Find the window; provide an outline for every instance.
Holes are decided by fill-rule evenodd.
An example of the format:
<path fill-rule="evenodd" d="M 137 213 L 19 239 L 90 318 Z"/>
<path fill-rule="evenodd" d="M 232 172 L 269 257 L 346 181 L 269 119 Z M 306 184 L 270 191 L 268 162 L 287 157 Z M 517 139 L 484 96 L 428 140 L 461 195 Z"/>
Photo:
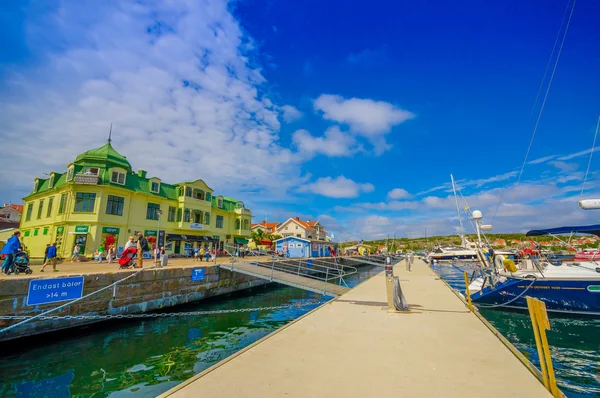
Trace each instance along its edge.
<path fill-rule="evenodd" d="M 240 221 L 241 220 L 237 219 L 235 221 L 235 229 L 238 230 L 240 229 Z"/>
<path fill-rule="evenodd" d="M 192 197 L 192 188 L 190 187 L 185 187 L 185 196 L 188 197 Z"/>
<path fill-rule="evenodd" d="M 36 179 L 34 182 L 34 186 L 33 191 L 36 192 L 38 191 L 39 184 L 39 180 Z"/>
<path fill-rule="evenodd" d="M 194 198 L 200 200 L 204 200 L 205 196 L 205 195 L 204 191 L 200 190 L 194 190 Z"/>
<path fill-rule="evenodd" d="M 206 192 L 206 201 L 211 201 L 212 197 L 211 199 L 211 194 L 210 192 Z"/>
<path fill-rule="evenodd" d="M 159 219 L 158 210 L 160 210 L 160 204 L 148 203 L 147 209 L 147 213 L 146 218 L 152 220 L 157 220 Z"/>
<path fill-rule="evenodd" d="M 90 213 L 94 212 L 95 203 L 96 195 L 95 193 L 89 193 L 78 192 L 76 195 L 74 211 L 77 212 L 86 212 Z"/>
<path fill-rule="evenodd" d="M 54 179 L 55 177 L 53 173 L 50 177 L 49 182 L 49 188 L 52 188 L 54 184 Z"/>
<path fill-rule="evenodd" d="M 43 208 L 44 202 L 43 198 L 41 201 L 40 199 L 38 210 L 37 219 L 41 219 L 42 215 Z"/>
<path fill-rule="evenodd" d="M 217 215 L 216 218 L 216 228 L 223 228 L 223 216 Z"/>
<path fill-rule="evenodd" d="M 126 184 L 125 183 L 125 173 L 124 173 L 117 171 L 113 171 L 112 174 L 111 178 L 111 182 L 114 183 L 122 185 Z"/>
<path fill-rule="evenodd" d="M 47 212 L 46 216 L 47 218 L 51 216 L 53 204 L 54 197 L 50 197 L 49 199 Z"/>
<path fill-rule="evenodd" d="M 298 230 L 298 226 L 296 226 L 295 229 Z"/>
<path fill-rule="evenodd" d="M 244 205 L 243 202 L 239 202 L 236 204 L 236 208 L 240 209 L 244 209 Z"/>
<path fill-rule="evenodd" d="M 177 222 L 181 222 L 182 220 L 182 210 L 183 209 L 179 208 L 177 210 Z"/>
<path fill-rule="evenodd" d="M 223 206 L 223 198 L 221 197 L 219 197 L 217 201 L 217 204 L 218 208 L 222 208 Z"/>
<path fill-rule="evenodd" d="M 175 207 L 171 207 L 170 205 L 168 212 L 168 222 L 174 222 L 176 218 L 176 214 L 177 210 Z"/>
<path fill-rule="evenodd" d="M 38 228 L 34 229 L 34 231 L 33 236 L 37 236 L 39 232 L 39 229 Z"/>
<path fill-rule="evenodd" d="M 184 196 L 184 187 L 181 187 L 181 185 L 178 189 L 178 196 L 180 197 Z"/>
<path fill-rule="evenodd" d="M 86 175 L 96 175 L 96 177 L 99 173 L 99 168 L 95 167 L 86 167 L 85 169 L 84 167 L 83 174 Z"/>
<path fill-rule="evenodd" d="M 124 202 L 124 198 L 116 196 L 108 195 L 108 198 L 106 210 L 106 214 L 116 215 L 121 216 L 123 215 Z"/>
<path fill-rule="evenodd" d="M 25 221 L 30 221 L 32 213 L 33 207 L 33 203 L 29 203 L 27 207 L 26 217 Z"/>
<path fill-rule="evenodd" d="M 74 166 L 70 166 L 67 173 L 66 181 L 71 181 L 73 179 L 74 173 Z"/>
<path fill-rule="evenodd" d="M 204 224 L 206 225 L 210 225 L 210 213 L 206 212 L 204 214 Z"/>
<path fill-rule="evenodd" d="M 298 237 L 302 237 L 301 234 L 297 234 L 296 236 Z"/>
<path fill-rule="evenodd" d="M 58 213 L 59 214 L 63 214 L 65 210 L 66 206 L 67 196 L 68 195 L 67 193 L 63 193 L 60 198 Z"/>
<path fill-rule="evenodd" d="M 151 191 L 155 193 L 159 193 L 160 189 L 160 186 L 158 182 L 151 182 Z"/>
<path fill-rule="evenodd" d="M 186 222 L 190 222 L 191 218 L 190 211 L 189 209 L 185 209 L 184 212 L 184 220 L 182 221 Z"/>
<path fill-rule="evenodd" d="M 49 228 L 48 227 L 44 227 L 43 231 L 43 235 L 47 235 L 49 231 Z"/>
<path fill-rule="evenodd" d="M 30 231 L 24 231 L 24 237 L 26 237 L 30 236 Z"/>
<path fill-rule="evenodd" d="M 194 214 L 194 222 L 197 223 L 202 223 L 203 218 L 203 214 L 202 211 L 195 211 Z"/>

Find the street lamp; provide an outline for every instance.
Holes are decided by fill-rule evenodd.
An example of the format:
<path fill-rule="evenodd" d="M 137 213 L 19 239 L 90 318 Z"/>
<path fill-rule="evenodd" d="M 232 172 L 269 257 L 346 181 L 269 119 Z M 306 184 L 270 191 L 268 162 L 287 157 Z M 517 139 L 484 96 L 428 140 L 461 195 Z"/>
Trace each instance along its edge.
<path fill-rule="evenodd" d="M 163 213 L 163 211 L 161 209 L 157 209 L 156 213 L 157 215 L 157 235 L 156 248 L 159 248 L 159 244 L 160 242 L 159 238 L 160 236 L 160 217 Z M 155 257 L 155 263 L 157 258 L 156 254 L 156 250 L 155 253 L 153 253 Z"/>

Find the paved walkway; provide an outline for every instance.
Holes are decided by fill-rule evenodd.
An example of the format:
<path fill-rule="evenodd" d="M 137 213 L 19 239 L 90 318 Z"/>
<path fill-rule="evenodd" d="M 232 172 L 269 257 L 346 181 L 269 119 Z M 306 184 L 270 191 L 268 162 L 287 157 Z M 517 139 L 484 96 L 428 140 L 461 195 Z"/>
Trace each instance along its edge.
<path fill-rule="evenodd" d="M 130 272 L 132 268 L 120 270 L 117 260 L 110 264 L 105 261 L 101 263 L 91 261 L 81 262 L 70 262 L 67 260 L 56 265 L 59 272 L 53 272 L 51 264 L 47 266 L 42 274 L 40 271 L 42 265 L 32 265 L 33 274 L 27 275 L 21 273 L 18 275 L 6 275 L 0 271 L 0 279 L 53 277 L 60 276 L 88 274 L 103 273 L 126 272 Z M 168 268 L 174 268 L 179 267 L 184 268 L 188 267 L 213 266 L 215 262 L 195 261 L 190 258 L 175 258 L 168 261 Z M 255 261 L 264 261 L 270 259 L 270 256 L 253 256 L 245 258 Z M 231 262 L 231 257 L 219 257 L 216 264 L 225 264 Z M 144 268 L 153 266 L 153 259 L 144 259 Z"/>
<path fill-rule="evenodd" d="M 417 261 L 410 274 L 401 266 L 396 266 L 396 275 L 400 276 L 402 287 L 412 311 L 407 314 L 388 314 L 386 306 L 385 276 L 381 273 L 346 294 L 264 339 L 256 344 L 198 375 L 163 395 L 175 398 L 190 397 L 465 397 L 551 397 L 544 387 L 527 369 L 454 294 L 424 263 Z"/>

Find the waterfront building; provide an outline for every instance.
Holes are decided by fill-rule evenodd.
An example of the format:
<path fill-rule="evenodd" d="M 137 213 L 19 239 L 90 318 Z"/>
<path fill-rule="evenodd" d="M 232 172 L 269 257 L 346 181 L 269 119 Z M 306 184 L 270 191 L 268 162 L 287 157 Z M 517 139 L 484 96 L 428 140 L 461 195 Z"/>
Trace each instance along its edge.
<path fill-rule="evenodd" d="M 4 204 L 0 209 L 0 221 L 12 222 L 19 223 L 20 221 L 23 210 L 23 206 L 15 204 Z"/>
<path fill-rule="evenodd" d="M 292 237 L 290 236 L 298 237 L 310 240 L 326 241 L 327 236 L 327 232 L 319 222 L 320 221 L 303 221 L 298 217 L 290 218 L 286 221 L 278 225 L 275 233 L 283 237 Z"/>
<path fill-rule="evenodd" d="M 241 201 L 218 195 L 201 179 L 171 184 L 163 181 L 158 177 L 148 177 L 145 170 L 135 172 L 127 159 L 113 148 L 110 140 L 102 147 L 82 153 L 67 167 L 65 172 L 50 172 L 48 178 L 35 178 L 32 192 L 24 200 L 24 212 L 21 222 L 22 239 L 31 257 L 43 257 L 46 244 L 57 241 L 59 257 L 70 257 L 75 244 L 79 244 L 82 253 L 89 257 L 101 245 L 112 244 L 121 249 L 129 237 L 141 232 L 153 243 L 164 245 L 169 253 L 184 254 L 193 248 L 201 246 L 223 248 L 224 244 L 245 244 L 249 238 L 252 213 Z"/>
<path fill-rule="evenodd" d="M 275 234 L 277 228 L 280 223 L 278 222 L 270 222 L 264 221 L 258 224 L 252 224 L 251 229 L 253 231 L 262 230 L 265 236 L 271 234 Z"/>
<path fill-rule="evenodd" d="M 290 258 L 328 257 L 331 255 L 331 248 L 337 249 L 337 244 L 320 240 L 314 240 L 293 236 L 286 237 L 283 237 L 274 241 L 276 253 L 287 252 Z"/>

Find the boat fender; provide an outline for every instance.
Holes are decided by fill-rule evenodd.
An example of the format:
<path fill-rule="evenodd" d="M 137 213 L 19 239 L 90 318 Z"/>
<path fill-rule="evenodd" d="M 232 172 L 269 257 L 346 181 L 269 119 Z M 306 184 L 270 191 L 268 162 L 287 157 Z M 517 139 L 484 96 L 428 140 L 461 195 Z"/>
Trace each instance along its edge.
<path fill-rule="evenodd" d="M 595 272 L 600 273 L 600 268 L 598 267 L 594 269 L 597 271 Z"/>
<path fill-rule="evenodd" d="M 503 263 L 504 269 L 509 272 L 513 273 L 517 271 L 517 268 L 514 261 L 510 259 L 507 259 L 503 261 Z"/>
<path fill-rule="evenodd" d="M 498 269 L 504 268 L 504 263 L 505 257 L 502 255 L 496 255 L 494 259 L 494 264 L 497 270 Z"/>

